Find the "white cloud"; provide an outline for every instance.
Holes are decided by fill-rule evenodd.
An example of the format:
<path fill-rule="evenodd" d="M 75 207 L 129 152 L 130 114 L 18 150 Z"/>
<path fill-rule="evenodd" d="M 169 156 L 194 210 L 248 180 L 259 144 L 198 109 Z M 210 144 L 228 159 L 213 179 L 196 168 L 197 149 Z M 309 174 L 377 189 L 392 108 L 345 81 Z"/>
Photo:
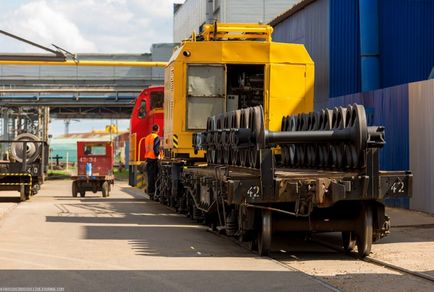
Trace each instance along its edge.
<path fill-rule="evenodd" d="M 45 1 L 34 1 L 23 5 L 16 10 L 8 14 L 0 23 L 5 30 L 32 40 L 38 43 L 48 46 L 52 43 L 68 49 L 72 51 L 96 51 L 97 48 L 93 42 L 85 38 L 80 32 L 76 24 L 71 21 L 62 14 L 58 13 Z M 36 50 L 29 46 L 19 46 L 26 52 L 32 52 Z M 15 41 L 8 46 L 9 49 L 13 49 Z"/>
<path fill-rule="evenodd" d="M 173 0 L 47 0 L 25 0 L 25 2 L 14 11 L 4 11 L 0 16 L 0 26 L 6 30 L 28 38 L 36 42 L 46 45 L 53 43 L 74 52 L 138 53 L 147 52 L 153 43 L 172 42 L 172 26 Z M 15 42 L 11 45 L 0 44 L 3 49 L 29 52 Z"/>

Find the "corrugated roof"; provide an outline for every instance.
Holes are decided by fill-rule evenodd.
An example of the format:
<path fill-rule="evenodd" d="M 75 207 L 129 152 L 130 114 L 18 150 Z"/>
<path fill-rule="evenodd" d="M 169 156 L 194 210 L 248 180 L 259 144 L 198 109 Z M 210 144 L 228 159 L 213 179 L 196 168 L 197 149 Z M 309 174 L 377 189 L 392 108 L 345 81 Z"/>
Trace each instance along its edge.
<path fill-rule="evenodd" d="M 274 26 L 282 22 L 291 16 L 317 0 L 300 0 L 300 2 L 294 5 L 288 10 L 275 18 L 271 21 L 268 23 L 272 26 Z"/>

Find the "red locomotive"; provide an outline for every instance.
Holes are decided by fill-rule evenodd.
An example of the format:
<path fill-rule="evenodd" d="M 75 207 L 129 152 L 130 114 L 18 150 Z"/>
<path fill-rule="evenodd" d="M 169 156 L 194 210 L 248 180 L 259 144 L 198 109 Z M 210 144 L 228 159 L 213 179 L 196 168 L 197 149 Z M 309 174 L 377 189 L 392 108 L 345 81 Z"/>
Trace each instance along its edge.
<path fill-rule="evenodd" d="M 137 98 L 135 104 L 130 120 L 130 132 L 129 155 L 129 185 L 143 187 L 143 177 L 140 171 L 141 166 L 145 160 L 145 153 L 144 140 L 147 135 L 152 132 L 152 127 L 154 124 L 158 124 L 161 130 L 160 135 L 163 136 L 164 122 L 163 106 L 164 100 L 164 86 L 151 86 L 142 91 Z"/>

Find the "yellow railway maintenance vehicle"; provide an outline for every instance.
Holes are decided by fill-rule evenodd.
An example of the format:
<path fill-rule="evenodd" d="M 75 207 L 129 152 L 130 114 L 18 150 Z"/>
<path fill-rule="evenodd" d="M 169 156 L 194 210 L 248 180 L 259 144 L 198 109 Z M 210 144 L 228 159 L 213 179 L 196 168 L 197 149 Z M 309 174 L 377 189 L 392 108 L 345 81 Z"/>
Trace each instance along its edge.
<path fill-rule="evenodd" d="M 410 196 L 412 177 L 408 171 L 384 172 L 379 170 L 378 152 L 384 143 L 384 127 L 368 127 L 364 107 L 359 105 L 322 110 L 313 114 L 314 65 L 303 45 L 276 43 L 271 40 L 272 27 L 264 25 L 229 24 L 204 25 L 203 33 L 184 42 L 174 53 L 165 70 L 164 137 L 165 159 L 161 160 L 154 198 L 199 221 L 203 221 L 216 229 L 250 243 L 251 248 L 263 255 L 270 254 L 273 233 L 294 231 L 313 232 L 341 231 L 343 246 L 348 252 L 357 246 L 358 254 L 363 257 L 369 254 L 372 242 L 389 233 L 389 220 L 385 213 L 383 198 L 390 196 Z"/>

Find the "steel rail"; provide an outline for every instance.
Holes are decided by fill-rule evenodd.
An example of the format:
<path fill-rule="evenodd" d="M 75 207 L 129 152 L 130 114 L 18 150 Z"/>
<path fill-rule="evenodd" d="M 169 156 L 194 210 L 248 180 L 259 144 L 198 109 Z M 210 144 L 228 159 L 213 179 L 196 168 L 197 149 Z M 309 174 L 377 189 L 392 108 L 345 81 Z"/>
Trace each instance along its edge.
<path fill-rule="evenodd" d="M 312 241 L 318 244 L 338 252 L 346 255 L 355 259 L 358 259 L 365 262 L 373 264 L 377 266 L 384 267 L 390 270 L 410 275 L 419 278 L 429 281 L 434 284 L 434 276 L 429 275 L 425 273 L 421 272 L 414 271 L 401 267 L 370 257 L 361 258 L 357 255 L 353 253 L 346 253 L 343 249 L 332 244 L 316 238 L 312 240 Z"/>
<path fill-rule="evenodd" d="M 337 287 L 336 287 L 322 279 L 313 275 L 304 272 L 282 261 L 279 258 L 271 256 L 263 257 L 269 259 L 279 265 L 289 270 L 294 271 L 301 273 L 307 277 L 324 286 L 332 291 L 339 292 L 343 291 Z M 211 233 L 220 238 L 228 240 L 234 244 L 251 253 L 257 255 L 257 253 L 253 251 L 244 244 L 238 240 L 236 238 L 227 236 L 223 234 L 219 233 L 219 231 L 215 231 L 208 227 L 207 231 Z"/>
<path fill-rule="evenodd" d="M 381 260 L 375 259 L 368 256 L 362 260 L 379 266 L 383 266 L 389 269 L 397 271 L 424 279 L 434 283 L 434 276 L 429 275 L 422 272 L 412 271 L 402 267 L 396 266 L 392 264 L 385 262 Z"/>

